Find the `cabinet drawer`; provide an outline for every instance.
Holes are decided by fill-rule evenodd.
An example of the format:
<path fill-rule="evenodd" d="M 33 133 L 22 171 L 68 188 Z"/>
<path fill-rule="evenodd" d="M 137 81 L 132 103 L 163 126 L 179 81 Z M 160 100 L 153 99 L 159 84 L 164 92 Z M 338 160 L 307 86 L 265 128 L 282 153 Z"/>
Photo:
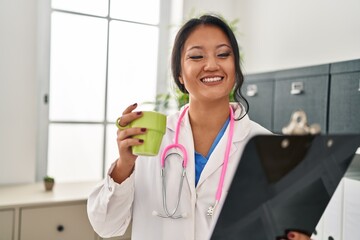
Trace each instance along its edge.
<path fill-rule="evenodd" d="M 80 240 L 84 240 L 95 239 L 95 234 L 91 226 L 87 217 L 86 206 L 85 204 L 79 204 L 75 205 L 53 206 L 46 207 L 32 208 L 21 209 L 20 240 L 47 240 L 52 239 L 67 240 L 71 240 L 75 239 Z"/>
<path fill-rule="evenodd" d="M 281 132 L 282 128 L 288 124 L 293 112 L 301 109 L 306 112 L 309 124 L 317 123 L 320 124 L 322 133 L 325 133 L 327 128 L 327 103 L 328 95 L 329 75 L 320 75 L 318 76 L 312 76 L 301 78 L 286 79 L 276 80 L 275 84 L 274 115 L 274 131 L 278 133 Z"/>
<path fill-rule="evenodd" d="M 14 210 L 10 209 L 11 210 L 0 210 L 0 240 L 13 240 L 14 222 Z"/>
<path fill-rule="evenodd" d="M 354 73 L 333 74 L 331 78 L 330 98 L 329 109 L 329 133 L 360 133 L 360 76 L 360 72 L 352 72 Z"/>
<path fill-rule="evenodd" d="M 250 82 L 244 83 L 243 88 L 243 94 L 249 103 L 250 108 L 249 109 L 249 115 L 250 119 L 258 123 L 271 131 L 273 128 L 272 120 L 273 118 L 273 108 L 274 86 L 274 82 L 269 80 L 270 81 L 258 82 Z"/>

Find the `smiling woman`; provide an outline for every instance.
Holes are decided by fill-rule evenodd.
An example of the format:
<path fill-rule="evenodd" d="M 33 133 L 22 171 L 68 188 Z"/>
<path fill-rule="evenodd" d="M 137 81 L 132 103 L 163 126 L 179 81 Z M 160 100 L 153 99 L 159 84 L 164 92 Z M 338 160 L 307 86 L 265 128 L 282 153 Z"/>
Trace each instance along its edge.
<path fill-rule="evenodd" d="M 91 224 L 100 236 L 107 237 L 123 235 L 132 220 L 132 240 L 149 239 L 201 240 L 209 239 L 222 207 L 240 157 L 248 140 L 258 134 L 271 134 L 268 130 L 249 119 L 244 108 L 239 102 L 230 103 L 229 98 L 231 92 L 235 87 L 235 99 L 242 99 L 241 90 L 243 78 L 239 63 L 239 49 L 234 35 L 229 27 L 221 18 L 211 15 L 204 15 L 190 20 L 180 29 L 175 39 L 172 55 L 172 71 L 174 80 L 181 91 L 189 93 L 189 103 L 179 111 L 167 117 L 167 128 L 161 144 L 159 154 L 155 156 L 148 156 L 134 153 L 131 148 L 147 143 L 142 139 L 137 139 L 138 135 L 146 134 L 148 129 L 140 126 L 133 127 L 132 122 L 143 117 L 143 112 L 135 109 L 139 106 L 135 103 L 125 108 L 118 123 L 117 140 L 119 157 L 111 166 L 103 182 L 95 188 L 88 200 L 88 213 Z M 307 237 L 301 234 L 290 232 L 287 237 L 296 240 Z"/>
<path fill-rule="evenodd" d="M 269 134 L 270 132 L 249 119 L 244 108 L 239 102 L 230 104 L 229 95 L 235 87 L 235 99 L 243 99 L 240 90 L 244 79 L 239 65 L 239 50 L 234 34 L 226 23 L 216 16 L 205 15 L 199 18 L 189 20 L 178 32 L 172 52 L 172 71 L 174 79 L 181 91 L 189 93 L 189 104 L 178 112 L 167 117 L 167 129 L 158 155 L 152 157 L 136 155 L 132 152 L 132 147 L 144 144 L 143 139 L 139 140 L 136 135 L 146 134 L 147 129 L 142 127 L 131 127 L 131 122 L 144 116 L 142 111 L 134 111 L 138 107 L 136 103 L 125 108 L 118 124 L 122 127 L 117 132 L 117 141 L 119 157 L 111 166 L 103 183 L 95 189 L 88 199 L 88 212 L 90 221 L 100 236 L 107 237 L 124 234 L 131 220 L 133 221 L 132 239 L 209 239 L 212 227 L 221 209 L 234 172 L 247 140 L 258 133 Z M 181 177 L 179 189 L 174 190 L 173 186 L 178 184 Z M 187 231 L 178 231 L 176 235 L 172 234 L 179 229 L 187 229 Z M 186 179 L 187 184 L 181 184 Z"/>

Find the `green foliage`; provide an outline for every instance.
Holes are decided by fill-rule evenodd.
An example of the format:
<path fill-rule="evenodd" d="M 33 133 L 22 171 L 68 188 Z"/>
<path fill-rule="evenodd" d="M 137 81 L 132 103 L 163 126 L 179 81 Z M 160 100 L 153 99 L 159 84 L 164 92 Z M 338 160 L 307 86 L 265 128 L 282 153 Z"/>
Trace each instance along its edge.
<path fill-rule="evenodd" d="M 176 101 L 177 99 L 178 108 L 180 108 L 185 105 L 189 102 L 189 95 L 185 93 L 183 93 L 178 89 L 176 89 L 176 94 L 177 96 Z"/>
<path fill-rule="evenodd" d="M 183 93 L 178 89 L 177 88 L 173 91 L 175 91 L 175 96 L 170 93 L 161 94 L 157 94 L 155 102 L 146 102 L 143 104 L 150 104 L 154 105 L 154 111 L 165 112 L 170 108 L 170 103 L 171 101 L 175 101 L 178 109 L 185 105 L 189 102 L 189 95 L 185 93 Z M 230 91 L 232 92 L 229 95 L 229 99 L 230 103 L 235 101 L 234 96 L 234 91 Z"/>
<path fill-rule="evenodd" d="M 46 182 L 54 182 L 55 181 L 53 177 L 47 176 L 46 176 L 42 179 Z"/>
<path fill-rule="evenodd" d="M 181 92 L 178 88 L 175 88 L 174 93 L 168 92 L 169 93 L 158 94 L 156 97 L 155 102 L 145 102 L 142 104 L 148 104 L 153 105 L 153 107 L 154 111 L 163 112 L 165 112 L 171 107 L 170 104 L 172 101 L 176 103 L 178 109 L 179 109 L 183 106 L 189 102 L 189 95 Z"/>

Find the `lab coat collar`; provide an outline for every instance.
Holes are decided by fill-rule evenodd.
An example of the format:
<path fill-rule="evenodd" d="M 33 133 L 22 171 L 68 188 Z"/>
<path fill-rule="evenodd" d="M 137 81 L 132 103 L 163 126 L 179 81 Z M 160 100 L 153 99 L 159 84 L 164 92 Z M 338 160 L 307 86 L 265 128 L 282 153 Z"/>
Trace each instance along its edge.
<path fill-rule="evenodd" d="M 250 120 L 248 116 L 248 115 L 247 115 L 240 120 L 235 120 L 235 125 L 233 139 L 233 143 L 241 141 L 247 137 L 250 131 Z M 183 111 L 184 107 L 182 107 L 179 112 L 169 116 L 168 119 L 167 124 L 167 128 L 175 133 L 177 122 L 181 112 Z M 187 112 L 184 117 L 184 119 L 181 125 L 181 128 L 180 133 L 184 128 L 191 132 L 191 139 L 192 137 L 192 132 L 188 114 Z M 241 108 L 244 109 L 242 106 L 236 103 L 231 103 L 232 108 L 233 106 L 234 112 L 234 117 L 237 118 L 241 115 L 243 111 L 242 112 Z M 228 131 L 228 127 L 225 133 L 226 135 Z"/>
<path fill-rule="evenodd" d="M 189 186 L 192 192 L 195 190 L 195 183 L 194 148 L 193 137 L 190 123 L 188 113 L 186 113 L 180 127 L 180 136 L 179 134 L 180 143 L 184 145 L 188 152 L 188 158 L 187 177 L 189 184 Z M 197 186 L 200 186 L 202 182 L 203 182 L 220 167 L 223 165 L 225 150 L 228 138 L 229 130 L 229 124 L 223 136 L 211 155 L 209 160 L 204 169 L 202 173 Z M 233 136 L 231 150 L 230 148 L 229 162 L 232 160 L 231 156 L 238 150 L 237 143 L 246 139 L 250 132 L 250 127 L 251 121 L 247 115 L 240 120 L 235 120 L 234 128 L 234 132 Z M 176 126 L 180 113 L 183 109 L 179 112 L 173 115 L 169 116 L 168 123 L 168 127 L 170 130 L 175 132 Z M 235 118 L 241 115 L 241 105 L 235 104 L 231 104 L 234 110 L 234 114 Z"/>

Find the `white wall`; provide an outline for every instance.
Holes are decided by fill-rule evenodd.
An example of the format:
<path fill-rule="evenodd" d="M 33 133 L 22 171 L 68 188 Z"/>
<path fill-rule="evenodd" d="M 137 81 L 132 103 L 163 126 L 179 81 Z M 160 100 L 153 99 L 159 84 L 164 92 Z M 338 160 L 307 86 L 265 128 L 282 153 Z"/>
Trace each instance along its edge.
<path fill-rule="evenodd" d="M 0 184 L 7 183 L 29 182 L 34 181 L 35 176 L 35 172 L 37 121 L 37 98 L 36 65 L 36 0 L 0 0 L 0 115 Z"/>
<path fill-rule="evenodd" d="M 185 20 L 186 20 L 191 17 L 196 17 L 200 15 L 200 14 L 211 13 L 218 14 L 230 21 L 238 17 L 234 8 L 235 5 L 237 1 L 235 0 L 224 0 L 220 1 L 216 0 L 184 0 L 183 9 L 183 15 Z"/>
<path fill-rule="evenodd" d="M 240 0 L 236 2 L 237 13 L 240 20 L 240 30 L 243 34 L 239 39 L 244 51 L 245 60 L 244 65 L 245 72 L 249 73 L 254 72 L 260 72 L 327 63 L 360 58 L 360 0 Z"/>
<path fill-rule="evenodd" d="M 239 0 L 227 0 L 223 1 L 211 0 L 184 0 L 184 16 L 185 20 L 194 9 L 196 13 L 212 12 L 219 13 L 227 19 L 232 20 L 238 18 L 240 21 L 238 27 L 240 33 L 238 39 L 244 55 L 243 68 L 245 73 L 263 72 L 339 61 L 356 59 L 360 58 L 360 0 L 354 0 Z"/>

